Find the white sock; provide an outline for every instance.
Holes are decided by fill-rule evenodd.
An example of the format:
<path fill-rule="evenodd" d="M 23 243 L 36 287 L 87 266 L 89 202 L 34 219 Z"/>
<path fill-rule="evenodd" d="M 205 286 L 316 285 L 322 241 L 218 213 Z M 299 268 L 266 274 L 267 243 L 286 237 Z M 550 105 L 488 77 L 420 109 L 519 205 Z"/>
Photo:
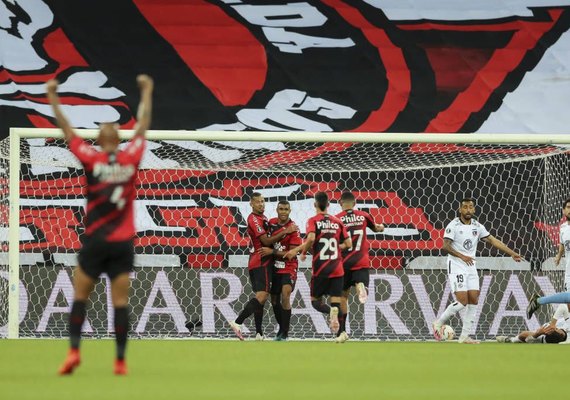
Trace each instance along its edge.
<path fill-rule="evenodd" d="M 444 325 L 450 318 L 465 307 L 464 305 L 457 301 L 455 301 L 448 306 L 440 318 L 436 320 L 436 323 L 440 325 Z"/>
<path fill-rule="evenodd" d="M 472 328 L 474 321 L 475 314 L 477 309 L 477 305 L 469 304 L 466 306 L 466 310 L 465 315 L 463 321 L 463 326 L 460 338 L 461 337 L 469 336 L 471 333 Z"/>
<path fill-rule="evenodd" d="M 518 334 L 517 336 L 515 336 L 511 338 L 510 339 L 511 343 L 522 343 L 521 339 L 520 341 Z"/>

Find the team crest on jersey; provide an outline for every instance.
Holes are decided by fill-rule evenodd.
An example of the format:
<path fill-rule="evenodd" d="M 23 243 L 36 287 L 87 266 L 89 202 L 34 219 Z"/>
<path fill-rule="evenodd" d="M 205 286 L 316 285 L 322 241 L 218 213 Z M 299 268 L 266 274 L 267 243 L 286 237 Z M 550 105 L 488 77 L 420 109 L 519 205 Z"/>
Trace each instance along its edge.
<path fill-rule="evenodd" d="M 463 242 L 463 247 L 467 250 L 471 250 L 473 247 L 473 243 L 471 239 L 468 239 Z"/>

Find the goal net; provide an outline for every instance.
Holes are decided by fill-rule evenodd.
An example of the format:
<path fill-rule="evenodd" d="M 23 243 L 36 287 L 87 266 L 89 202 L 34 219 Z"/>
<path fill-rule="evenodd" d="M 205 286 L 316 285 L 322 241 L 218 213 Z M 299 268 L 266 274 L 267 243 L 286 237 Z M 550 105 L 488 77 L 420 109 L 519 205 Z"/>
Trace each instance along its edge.
<path fill-rule="evenodd" d="M 278 200 L 289 200 L 293 218 L 304 236 L 306 220 L 314 214 L 313 195 L 324 190 L 331 198 L 330 213 L 340 212 L 338 201 L 343 190 L 355 193 L 357 205 L 387 227 L 383 233 L 367 232 L 371 245 L 370 298 L 363 306 L 351 297 L 348 328 L 353 339 L 420 340 L 431 339 L 431 323 L 452 300 L 441 249 L 445 225 L 457 215 L 458 200 L 464 196 L 476 198 L 477 217 L 493 235 L 526 257 L 520 264 L 480 242 L 478 253 L 481 293 L 473 334 L 480 340 L 533 328 L 548 320 L 551 310 L 544 308 L 529 321 L 523 314 L 533 292 L 549 294 L 562 289 L 564 272 L 552 262 L 557 248 L 562 203 L 570 194 L 569 159 L 563 136 L 537 137 L 517 135 L 431 135 L 229 132 L 181 132 L 151 131 L 139 175 L 136 205 L 136 254 L 130 301 L 132 336 L 224 338 L 233 337 L 229 325 L 252 294 L 246 267 L 250 245 L 246 232 L 246 218 L 251 211 L 248 197 L 256 190 L 266 197 L 266 216 L 275 217 Z M 0 336 L 23 337 L 61 337 L 67 334 L 67 318 L 73 296 L 72 271 L 80 245 L 85 202 L 83 170 L 56 130 L 12 129 L 10 140 L 0 141 Z M 291 338 L 318 339 L 331 336 L 325 317 L 310 306 L 310 259 L 302 263 L 292 302 Z M 93 292 L 84 329 L 87 336 L 104 337 L 111 335 L 113 327 L 108 278 L 103 276 Z M 271 337 L 276 325 L 269 303 L 265 307 L 264 329 Z M 187 320 L 201 321 L 202 326 L 191 332 L 184 326 Z M 459 331 L 462 322 L 456 316 L 448 323 Z M 93 139 L 96 132 L 77 130 L 82 136 Z M 251 333 L 253 320 L 244 325 Z"/>

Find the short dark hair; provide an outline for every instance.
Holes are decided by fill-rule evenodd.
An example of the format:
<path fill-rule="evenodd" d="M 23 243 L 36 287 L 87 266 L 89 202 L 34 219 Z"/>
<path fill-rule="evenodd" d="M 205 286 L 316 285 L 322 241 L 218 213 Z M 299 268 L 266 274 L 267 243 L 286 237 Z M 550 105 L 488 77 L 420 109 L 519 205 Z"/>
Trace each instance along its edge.
<path fill-rule="evenodd" d="M 471 202 L 475 205 L 475 200 L 473 198 L 467 197 L 465 197 L 460 200 L 460 206 L 462 203 Z"/>
<path fill-rule="evenodd" d="M 329 201 L 328 195 L 324 192 L 320 191 L 315 194 L 315 201 L 317 205 L 317 206 L 321 211 L 325 211 L 328 205 Z"/>
<path fill-rule="evenodd" d="M 567 199 L 564 201 L 563 208 L 566 208 L 567 205 L 570 201 L 570 199 Z"/>
<path fill-rule="evenodd" d="M 278 206 L 281 205 L 286 205 L 290 206 L 290 202 L 286 200 L 281 200 L 278 202 Z"/>
<path fill-rule="evenodd" d="M 262 197 L 262 194 L 259 192 L 253 192 L 251 196 L 250 195 L 250 200 L 252 200 L 257 197 Z"/>
<path fill-rule="evenodd" d="M 352 192 L 346 191 L 347 192 L 343 192 L 340 199 L 341 203 L 343 201 L 355 202 L 356 200 L 354 195 Z"/>
<path fill-rule="evenodd" d="M 567 336 L 566 332 L 563 329 L 561 333 L 560 331 L 555 330 L 548 334 L 545 334 L 545 342 L 548 343 L 552 343 L 554 344 L 563 342 L 566 340 Z"/>

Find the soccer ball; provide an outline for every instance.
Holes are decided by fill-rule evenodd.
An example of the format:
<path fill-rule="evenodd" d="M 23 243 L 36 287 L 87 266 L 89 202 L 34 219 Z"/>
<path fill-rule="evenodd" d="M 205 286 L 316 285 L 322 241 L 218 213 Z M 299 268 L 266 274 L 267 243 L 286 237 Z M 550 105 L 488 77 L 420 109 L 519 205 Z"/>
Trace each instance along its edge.
<path fill-rule="evenodd" d="M 451 326 L 447 325 L 443 325 L 440 332 L 441 332 L 441 334 L 442 340 L 446 341 L 453 340 L 455 336 L 455 332 L 453 328 Z"/>

